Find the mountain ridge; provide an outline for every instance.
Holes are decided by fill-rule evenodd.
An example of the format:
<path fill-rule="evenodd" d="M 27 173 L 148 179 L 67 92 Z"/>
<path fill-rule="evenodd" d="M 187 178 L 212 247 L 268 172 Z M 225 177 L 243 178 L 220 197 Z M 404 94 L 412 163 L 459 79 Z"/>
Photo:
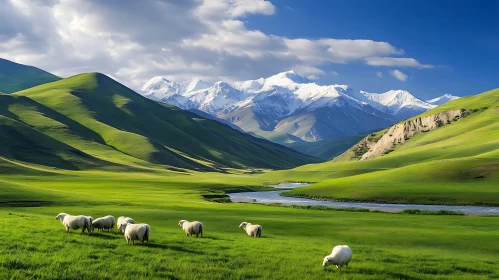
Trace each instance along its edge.
<path fill-rule="evenodd" d="M 318 84 L 291 70 L 265 78 L 235 82 L 231 84 L 221 81 L 211 84 L 202 81 L 196 78 L 178 83 L 170 81 L 160 76 L 155 77 L 148 81 L 138 92 L 148 98 L 189 110 L 196 109 L 232 123 L 244 130 L 271 139 L 273 134 L 287 134 L 305 141 L 312 141 L 348 137 L 386 127 L 396 122 L 414 116 L 436 106 L 421 100 L 404 90 L 393 90 L 380 94 L 370 93 L 363 91 L 357 92 L 348 86 L 339 84 L 325 85 Z M 303 132 L 304 115 L 312 116 L 305 119 L 309 131 Z M 339 120 L 334 128 L 327 123 L 332 119 Z M 365 118 L 364 125 L 358 127 L 359 118 Z M 191 84 L 195 80 L 195 86 L 187 87 L 183 84 Z"/>

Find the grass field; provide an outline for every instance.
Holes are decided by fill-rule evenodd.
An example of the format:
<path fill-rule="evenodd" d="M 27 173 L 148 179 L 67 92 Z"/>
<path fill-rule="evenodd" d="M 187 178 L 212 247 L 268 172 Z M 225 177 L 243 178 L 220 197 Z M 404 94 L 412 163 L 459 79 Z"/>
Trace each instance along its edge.
<path fill-rule="evenodd" d="M 310 210 L 258 205 L 208 202 L 200 195 L 232 189 L 255 189 L 263 184 L 253 176 L 204 173 L 177 174 L 172 172 L 154 174 L 138 173 L 76 172 L 58 171 L 57 176 L 4 175 L 0 177 L 0 220 L 2 228 L 0 243 L 0 279 L 25 279 L 30 278 L 63 279 L 87 278 L 92 279 L 252 279 L 256 278 L 279 279 L 488 279 L 499 278 L 499 241 L 499 217 L 395 215 L 391 214 Z M 123 236 L 117 233 L 97 233 L 91 236 L 81 235 L 76 230 L 67 235 L 62 225 L 54 217 L 60 212 L 91 215 L 95 218 L 109 214 L 132 216 L 136 221 L 151 224 L 150 246 L 128 246 Z M 341 272 L 322 268 L 322 259 L 337 244 L 347 244 L 351 246 L 354 256 L 350 266 Z M 179 219 L 200 220 L 205 224 L 205 238 L 187 238 L 177 224 Z M 238 226 L 243 220 L 263 225 L 262 239 L 249 238 Z"/>
<path fill-rule="evenodd" d="M 91 72 L 8 95 L 0 94 L 0 265 L 0 279 L 378 279 L 499 279 L 499 217 L 481 217 L 450 215 L 422 215 L 335 211 L 251 204 L 219 203 L 205 200 L 202 195 L 235 191 L 266 190 L 265 185 L 286 181 L 319 182 L 311 186 L 293 190 L 287 194 L 317 198 L 404 203 L 419 203 L 499 205 L 499 90 L 451 102 L 424 114 L 464 108 L 475 111 L 471 115 L 429 132 L 417 134 L 390 153 L 368 161 L 336 160 L 318 164 L 308 164 L 289 170 L 271 171 L 267 168 L 282 169 L 318 161 L 313 158 L 240 132 L 194 114 L 148 100 L 101 74 Z M 90 236 L 74 231 L 68 234 L 55 216 L 61 212 L 90 215 L 95 218 L 108 215 L 133 217 L 136 222 L 151 224 L 150 245 L 129 246 L 122 235 L 115 233 L 96 233 Z M 339 244 L 347 244 L 353 249 L 353 261 L 341 272 L 321 266 L 323 257 Z M 187 238 L 177 223 L 181 219 L 198 220 L 204 223 L 204 238 Z M 261 224 L 263 228 L 262 239 L 249 238 L 238 225 L 244 221 Z"/>

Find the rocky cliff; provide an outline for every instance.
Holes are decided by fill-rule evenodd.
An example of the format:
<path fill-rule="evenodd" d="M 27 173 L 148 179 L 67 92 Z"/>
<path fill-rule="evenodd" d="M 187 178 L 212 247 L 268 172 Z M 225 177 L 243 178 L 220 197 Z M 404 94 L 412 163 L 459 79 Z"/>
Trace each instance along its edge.
<path fill-rule="evenodd" d="M 360 160 L 364 160 L 374 158 L 381 155 L 386 154 L 393 150 L 394 147 L 403 143 L 419 132 L 426 132 L 448 124 L 461 118 L 467 116 L 470 112 L 466 110 L 463 109 L 459 110 L 455 110 L 438 113 L 433 115 L 420 117 L 396 124 L 389 128 L 388 130 L 374 145 L 368 141 L 360 141 L 357 145 L 369 146 L 368 151 L 363 154 Z"/>

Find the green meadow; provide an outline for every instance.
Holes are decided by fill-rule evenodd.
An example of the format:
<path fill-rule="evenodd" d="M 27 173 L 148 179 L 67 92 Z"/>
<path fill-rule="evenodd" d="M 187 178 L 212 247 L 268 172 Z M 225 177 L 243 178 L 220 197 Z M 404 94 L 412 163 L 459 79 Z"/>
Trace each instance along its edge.
<path fill-rule="evenodd" d="M 260 189 L 265 182 L 248 175 L 208 173 L 115 173 L 94 171 L 80 172 L 56 171 L 52 173 L 42 171 L 36 175 L 4 175 L 0 177 L 0 222 L 2 229 L 0 241 L 0 279 L 7 279 L 208 279 L 430 279 L 488 279 L 499 278 L 499 241 L 499 217 L 448 216 L 433 216 L 298 209 L 250 204 L 208 202 L 201 195 L 226 191 Z M 124 237 L 116 232 L 81 235 L 79 230 L 66 233 L 64 227 L 54 217 L 60 212 L 91 215 L 95 218 L 109 214 L 131 216 L 139 223 L 148 223 L 151 227 L 150 245 L 127 245 Z M 337 244 L 347 244 L 353 249 L 353 259 L 349 266 L 340 272 L 332 267 L 322 268 L 322 260 Z M 203 221 L 205 228 L 205 238 L 187 238 L 177 224 L 180 219 Z M 263 225 L 262 239 L 250 238 L 238 227 L 242 220 Z"/>
<path fill-rule="evenodd" d="M 421 215 L 414 211 L 398 214 L 283 206 L 217 202 L 205 199 L 206 195 L 221 195 L 234 191 L 269 190 L 268 184 L 284 182 L 314 182 L 311 186 L 295 189 L 286 195 L 335 200 L 374 201 L 397 203 L 488 205 L 499 205 L 499 90 L 457 100 L 431 110 L 424 115 L 463 108 L 472 111 L 470 115 L 428 132 L 417 134 L 385 155 L 368 161 L 348 160 L 344 157 L 320 163 L 319 159 L 241 132 L 190 112 L 149 100 L 102 74 L 87 73 L 41 85 L 8 95 L 0 95 L 0 279 L 499 279 L 499 217 L 447 215 Z M 63 225 L 54 217 L 60 212 L 97 218 L 107 215 L 132 217 L 137 222 L 151 225 L 150 244 L 127 245 L 123 235 L 116 232 L 81 235 L 79 230 L 66 233 Z M 340 271 L 333 267 L 323 268 L 322 261 L 335 245 L 347 244 L 352 248 L 353 258 L 349 266 Z M 204 238 L 187 237 L 177 223 L 181 219 L 202 221 L 204 225 Z M 263 228 L 262 238 L 250 238 L 238 226 L 243 221 L 260 224 Z M 314 155 L 320 156 L 323 149 L 334 155 L 339 148 L 324 142 L 315 147 Z"/>

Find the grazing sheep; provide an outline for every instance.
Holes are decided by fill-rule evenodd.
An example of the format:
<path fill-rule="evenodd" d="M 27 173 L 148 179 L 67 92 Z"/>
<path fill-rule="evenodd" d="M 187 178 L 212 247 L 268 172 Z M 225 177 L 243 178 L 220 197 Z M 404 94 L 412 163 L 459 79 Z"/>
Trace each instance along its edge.
<path fill-rule="evenodd" d="M 254 225 L 250 223 L 244 222 L 242 222 L 239 227 L 239 228 L 243 228 L 245 230 L 249 237 L 261 237 L 262 230 L 262 226 L 256 224 Z"/>
<path fill-rule="evenodd" d="M 107 216 L 95 219 L 92 224 L 91 229 L 92 233 L 96 227 L 99 231 L 103 231 L 105 229 L 107 229 L 109 233 L 110 229 L 114 229 L 115 222 L 115 218 L 113 216 L 109 215 Z"/>
<path fill-rule="evenodd" d="M 142 242 L 143 244 L 146 240 L 147 245 L 148 244 L 150 232 L 150 226 L 147 224 L 134 224 L 126 223 L 122 226 L 124 230 L 124 236 L 127 242 L 129 245 L 131 241 L 133 246 L 134 244 L 134 240 L 138 240 Z"/>
<path fill-rule="evenodd" d="M 87 231 L 89 235 L 91 233 L 91 229 L 93 221 L 93 217 L 89 216 L 83 216 L 87 219 L 87 225 L 88 223 Z"/>
<path fill-rule="evenodd" d="M 334 264 L 337 268 L 341 269 L 345 264 L 347 267 L 352 257 L 352 252 L 349 246 L 345 245 L 338 245 L 333 248 L 332 253 L 324 258 L 323 263 L 323 267 Z"/>
<path fill-rule="evenodd" d="M 126 223 L 134 224 L 135 223 L 133 219 L 129 217 L 120 216 L 118 219 L 117 224 L 117 229 L 122 233 L 124 233 L 124 230 L 123 225 Z"/>
<path fill-rule="evenodd" d="M 88 219 L 84 216 L 80 215 L 78 216 L 74 216 L 64 213 L 59 213 L 56 217 L 55 219 L 60 220 L 65 227 L 68 234 L 70 229 L 76 230 L 80 228 L 82 228 L 82 230 L 81 234 L 83 234 L 86 228 L 89 233 L 90 224 L 88 223 Z"/>
<path fill-rule="evenodd" d="M 192 234 L 196 234 L 196 236 L 197 238 L 200 234 L 202 238 L 203 236 L 203 225 L 201 222 L 197 221 L 190 222 L 186 220 L 180 220 L 178 224 L 183 229 L 186 234 L 186 236 L 192 236 Z"/>

